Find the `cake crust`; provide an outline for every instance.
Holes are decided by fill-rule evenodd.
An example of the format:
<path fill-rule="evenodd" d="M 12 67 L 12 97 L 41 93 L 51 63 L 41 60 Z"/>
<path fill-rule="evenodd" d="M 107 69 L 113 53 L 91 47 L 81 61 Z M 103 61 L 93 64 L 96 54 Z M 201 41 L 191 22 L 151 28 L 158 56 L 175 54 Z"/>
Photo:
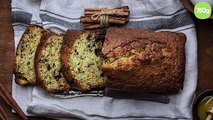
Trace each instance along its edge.
<path fill-rule="evenodd" d="M 30 29 L 35 28 L 40 28 L 42 30 L 41 34 L 43 34 L 43 32 L 47 31 L 43 29 L 43 27 L 33 24 L 32 24 L 28 26 L 22 36 L 18 44 L 16 52 L 16 57 L 14 65 L 14 69 L 13 71 L 15 72 L 13 72 L 15 76 L 15 82 L 20 85 L 36 85 L 36 78 L 34 79 L 29 79 L 25 77 L 24 76 L 24 75 L 17 70 L 18 65 L 17 61 L 18 63 L 17 57 L 21 54 L 23 54 L 18 52 L 22 49 L 22 46 L 25 41 L 24 38 L 25 40 L 26 35 L 28 35 L 30 30 Z M 24 66 L 19 66 L 22 67 Z M 36 47 L 37 49 L 37 46 Z"/>
<path fill-rule="evenodd" d="M 167 32 L 152 32 L 145 30 L 134 29 L 118 28 L 109 28 L 107 31 L 104 44 L 102 50 L 103 54 L 105 55 L 106 59 L 102 66 L 102 69 L 105 75 L 110 79 L 106 81 L 106 86 L 110 88 L 121 89 L 125 90 L 163 93 L 167 92 L 168 93 L 178 92 L 179 90 L 183 88 L 184 75 L 185 71 L 185 47 L 186 37 L 183 33 Z"/>

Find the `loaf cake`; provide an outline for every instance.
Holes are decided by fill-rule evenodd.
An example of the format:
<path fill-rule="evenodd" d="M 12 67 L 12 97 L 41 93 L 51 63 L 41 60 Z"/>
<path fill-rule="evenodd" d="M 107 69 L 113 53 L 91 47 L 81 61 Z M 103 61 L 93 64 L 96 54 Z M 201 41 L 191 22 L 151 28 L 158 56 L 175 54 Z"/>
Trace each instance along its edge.
<path fill-rule="evenodd" d="M 15 79 L 16 83 L 21 85 L 25 85 L 30 84 L 32 85 L 36 84 L 36 79 L 35 75 L 34 62 L 35 53 L 37 49 L 37 47 L 40 42 L 41 37 L 44 31 L 45 31 L 42 27 L 35 25 L 29 25 L 26 30 L 23 34 L 21 39 L 17 47 L 16 54 L 14 71 Z"/>
<path fill-rule="evenodd" d="M 39 45 L 36 54 L 35 63 L 36 75 L 36 79 L 39 84 L 48 92 L 55 93 L 64 91 L 68 91 L 71 88 L 69 84 L 64 77 L 64 76 L 62 73 L 61 63 L 60 58 L 60 51 L 64 38 L 63 40 L 63 35 L 59 35 L 54 33 L 49 32 L 45 32 Z"/>
<path fill-rule="evenodd" d="M 166 31 L 160 32 L 152 32 L 144 30 L 137 29 L 117 28 L 109 28 L 106 33 L 105 40 L 103 45 L 102 52 L 106 58 L 103 63 L 102 67 L 103 73 L 109 78 L 106 81 L 106 87 L 111 88 L 120 89 L 134 91 L 144 91 L 146 92 L 169 93 L 177 92 L 184 87 L 183 86 L 185 67 L 185 53 L 184 46 L 185 48 L 186 37 L 183 33 L 167 32 Z"/>
<path fill-rule="evenodd" d="M 86 31 L 68 30 L 65 36 L 65 41 L 62 47 L 61 52 L 61 57 L 63 72 L 66 79 L 73 83 L 74 86 L 79 90 L 84 91 L 101 88 L 105 86 L 105 81 L 106 77 L 102 75 L 101 67 L 103 59 L 102 58 L 99 54 L 101 51 L 102 44 L 101 40 L 99 36 L 99 32 L 91 31 Z"/>

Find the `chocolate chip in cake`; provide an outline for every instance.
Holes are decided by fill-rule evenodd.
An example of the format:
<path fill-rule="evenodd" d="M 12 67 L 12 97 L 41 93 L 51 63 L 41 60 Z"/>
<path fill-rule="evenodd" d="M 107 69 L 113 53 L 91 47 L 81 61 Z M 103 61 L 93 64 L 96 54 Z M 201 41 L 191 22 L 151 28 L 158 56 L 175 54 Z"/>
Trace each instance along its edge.
<path fill-rule="evenodd" d="M 47 70 L 50 70 L 51 68 L 49 64 L 47 66 Z"/>
<path fill-rule="evenodd" d="M 23 45 L 21 47 L 21 51 L 22 53 L 25 49 Z"/>
<path fill-rule="evenodd" d="M 40 60 L 44 63 L 49 62 L 47 61 L 49 60 L 45 59 Z"/>
<path fill-rule="evenodd" d="M 61 74 L 57 75 L 53 77 L 57 80 L 60 80 L 61 76 Z"/>
<path fill-rule="evenodd" d="M 102 56 L 103 55 L 100 48 L 96 48 L 95 51 L 95 55 L 98 56 Z"/>
<path fill-rule="evenodd" d="M 62 69 L 59 69 L 59 73 L 62 74 Z"/>
<path fill-rule="evenodd" d="M 58 80 L 62 77 L 61 74 L 60 69 L 59 71 L 55 70 L 54 73 L 54 77 L 57 81 Z"/>
<path fill-rule="evenodd" d="M 90 35 L 89 33 L 86 38 L 86 39 L 90 41 L 92 37 L 91 33 Z"/>
<path fill-rule="evenodd" d="M 107 59 L 107 56 L 103 54 L 101 50 L 100 50 L 97 55 L 98 56 L 102 59 Z"/>
<path fill-rule="evenodd" d="M 99 75 L 102 77 L 104 77 L 104 74 L 102 73 Z"/>
<path fill-rule="evenodd" d="M 95 42 L 98 42 L 102 40 L 101 37 L 97 36 L 95 38 Z"/>

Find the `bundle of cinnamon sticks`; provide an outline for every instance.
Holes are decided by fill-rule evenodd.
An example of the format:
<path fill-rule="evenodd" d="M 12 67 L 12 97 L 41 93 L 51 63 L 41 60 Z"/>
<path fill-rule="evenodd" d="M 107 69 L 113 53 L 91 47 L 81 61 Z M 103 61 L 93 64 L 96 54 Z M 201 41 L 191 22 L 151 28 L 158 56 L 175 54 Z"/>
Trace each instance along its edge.
<path fill-rule="evenodd" d="M 110 25 L 122 25 L 128 22 L 129 20 L 129 13 L 130 15 L 129 7 L 127 6 L 122 6 L 124 7 L 112 8 L 114 9 L 102 8 L 86 8 L 84 11 L 84 16 L 81 16 L 80 21 L 83 25 L 84 29 L 93 29 L 97 28 L 106 27 Z"/>

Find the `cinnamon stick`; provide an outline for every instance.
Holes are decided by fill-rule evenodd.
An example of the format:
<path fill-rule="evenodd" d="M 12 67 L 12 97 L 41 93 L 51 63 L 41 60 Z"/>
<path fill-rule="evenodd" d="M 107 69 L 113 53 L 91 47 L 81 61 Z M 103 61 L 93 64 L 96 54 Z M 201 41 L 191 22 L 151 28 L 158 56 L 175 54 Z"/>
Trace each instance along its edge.
<path fill-rule="evenodd" d="M 127 18 L 118 17 L 114 17 L 110 16 L 108 18 L 108 23 L 111 24 L 125 24 L 127 20 Z M 98 23 L 101 22 L 97 20 L 95 21 L 91 19 L 91 16 L 81 16 L 80 21 L 80 22 L 85 23 L 95 23 L 93 22 Z"/>
<path fill-rule="evenodd" d="M 80 18 L 80 22 L 84 24 L 83 25 L 84 29 L 94 29 L 103 27 L 107 27 L 109 25 L 113 24 L 122 25 L 128 22 L 129 21 L 129 17 L 128 19 L 130 13 L 129 8 L 128 6 L 122 6 L 124 7 L 119 7 L 111 9 L 99 8 L 86 8 L 84 11 L 84 16 L 81 16 Z"/>
<path fill-rule="evenodd" d="M 2 114 L 0 114 L 0 120 L 6 120 Z"/>
<path fill-rule="evenodd" d="M 4 120 L 8 120 L 8 117 L 5 111 L 2 107 L 1 105 L 0 107 L 0 116 L 1 114 L 0 118 Z"/>
<path fill-rule="evenodd" d="M 117 13 L 115 13 L 111 15 L 108 16 L 121 16 L 122 17 L 129 16 L 129 13 L 127 12 L 122 12 L 121 14 Z M 84 14 L 87 15 L 92 15 L 98 12 L 99 11 L 85 11 Z"/>
<path fill-rule="evenodd" d="M 129 11 L 129 7 L 127 6 L 120 6 L 122 7 L 117 7 L 114 9 L 125 9 Z"/>
<path fill-rule="evenodd" d="M 101 8 L 85 8 L 84 11 L 86 12 L 87 11 L 91 11 L 100 12 L 101 10 Z M 128 6 L 124 6 L 122 7 L 112 8 L 115 9 L 122 9 L 124 13 L 125 12 L 129 12 L 129 7 Z"/>
<path fill-rule="evenodd" d="M 86 29 L 90 29 L 101 28 L 101 25 L 99 24 L 83 24 L 85 30 Z"/>
<path fill-rule="evenodd" d="M 6 103 L 7 101 L 7 104 L 11 106 L 17 113 L 22 120 L 28 120 L 28 119 L 24 113 L 13 98 L 12 97 L 7 89 L 1 84 L 0 85 L 0 92 L 4 95 L 6 99 L 4 99 Z"/>
<path fill-rule="evenodd" d="M 101 10 L 102 9 L 92 8 L 87 8 L 83 11 L 86 12 L 100 12 Z M 116 10 L 120 10 L 118 11 L 129 13 L 129 9 L 113 9 Z"/>
<path fill-rule="evenodd" d="M 110 10 L 119 10 L 120 13 L 115 13 L 108 16 L 123 16 L 124 17 L 129 16 L 129 10 L 128 6 L 122 6 L 124 7 L 120 7 L 112 9 Z M 84 14 L 87 15 L 92 15 L 96 13 L 101 11 L 103 9 L 99 8 L 87 8 L 85 9 L 84 10 Z"/>

